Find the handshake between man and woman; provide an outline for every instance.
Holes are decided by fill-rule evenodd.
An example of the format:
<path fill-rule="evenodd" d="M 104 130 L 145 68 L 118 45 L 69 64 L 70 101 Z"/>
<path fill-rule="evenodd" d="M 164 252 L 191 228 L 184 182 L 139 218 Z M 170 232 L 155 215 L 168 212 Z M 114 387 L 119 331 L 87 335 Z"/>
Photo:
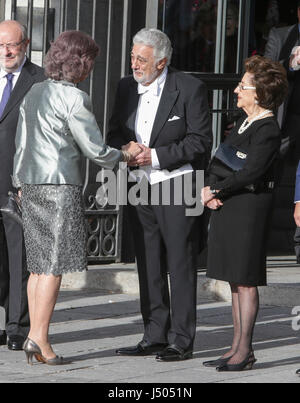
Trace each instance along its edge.
<path fill-rule="evenodd" d="M 152 164 L 152 160 L 151 149 L 142 144 L 132 141 L 127 144 L 123 146 L 122 147 L 122 151 L 128 152 L 130 154 L 130 158 L 127 164 L 132 167 L 141 166 L 151 165 Z"/>

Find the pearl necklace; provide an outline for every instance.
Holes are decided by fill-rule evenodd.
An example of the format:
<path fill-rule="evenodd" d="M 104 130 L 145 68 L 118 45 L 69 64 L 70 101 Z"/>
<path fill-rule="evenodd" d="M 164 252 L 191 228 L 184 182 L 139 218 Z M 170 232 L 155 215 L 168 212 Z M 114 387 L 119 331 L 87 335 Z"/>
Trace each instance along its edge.
<path fill-rule="evenodd" d="M 248 117 L 246 118 L 240 127 L 238 131 L 239 134 L 241 134 L 250 127 L 253 122 L 272 112 L 271 110 L 265 110 L 265 111 L 261 113 L 252 119 L 253 120 L 248 121 Z"/>

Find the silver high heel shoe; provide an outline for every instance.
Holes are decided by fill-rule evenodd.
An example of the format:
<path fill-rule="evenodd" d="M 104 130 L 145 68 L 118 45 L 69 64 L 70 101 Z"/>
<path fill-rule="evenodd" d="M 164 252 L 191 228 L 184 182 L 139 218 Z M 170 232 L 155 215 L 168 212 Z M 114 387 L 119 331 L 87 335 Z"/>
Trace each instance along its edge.
<path fill-rule="evenodd" d="M 25 342 L 24 341 L 23 349 L 26 355 L 28 364 L 32 365 L 33 364 L 32 360 L 34 356 L 35 357 L 37 361 L 44 363 L 48 365 L 60 365 L 64 364 L 64 362 L 63 357 L 57 356 L 51 359 L 46 359 L 42 354 L 40 347 L 32 340 L 28 338 L 27 338 Z"/>

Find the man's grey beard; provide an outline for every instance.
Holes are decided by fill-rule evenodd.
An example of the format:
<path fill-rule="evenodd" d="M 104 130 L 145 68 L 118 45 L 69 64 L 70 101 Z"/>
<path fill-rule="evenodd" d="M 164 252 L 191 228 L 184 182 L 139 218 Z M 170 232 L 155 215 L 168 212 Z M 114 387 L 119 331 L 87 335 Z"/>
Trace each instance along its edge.
<path fill-rule="evenodd" d="M 146 77 L 145 76 L 141 77 L 137 77 L 134 71 L 133 72 L 133 76 L 135 80 L 135 81 L 144 86 L 153 82 L 158 76 L 159 75 L 157 70 L 155 70 L 150 76 Z"/>

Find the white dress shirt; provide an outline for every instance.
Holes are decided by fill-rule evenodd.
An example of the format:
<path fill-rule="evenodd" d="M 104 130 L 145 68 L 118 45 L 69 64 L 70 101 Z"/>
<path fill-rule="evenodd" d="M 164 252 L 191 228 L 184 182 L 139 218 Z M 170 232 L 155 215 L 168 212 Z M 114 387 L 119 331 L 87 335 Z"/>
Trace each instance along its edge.
<path fill-rule="evenodd" d="M 0 101 L 2 98 L 3 92 L 5 87 L 7 83 L 7 78 L 5 77 L 8 73 L 2 67 L 0 70 Z M 22 64 L 17 70 L 12 73 L 13 74 L 12 85 L 12 89 L 14 88 L 21 73 L 22 68 L 26 61 L 26 57 L 25 57 Z"/>
<path fill-rule="evenodd" d="M 153 127 L 164 86 L 167 78 L 168 69 L 166 66 L 163 71 L 154 82 L 148 86 L 144 86 L 138 83 L 138 92 L 140 96 L 136 117 L 135 126 L 135 132 L 138 143 L 143 144 L 147 147 L 149 147 L 150 140 Z M 145 175 L 151 185 L 179 176 L 192 172 L 193 168 L 190 164 L 186 164 L 179 168 L 172 171 L 160 169 L 160 165 L 155 148 L 151 150 L 151 157 L 152 165 L 139 167 L 138 171 L 131 171 L 131 175 L 138 181 Z M 181 118 L 173 115 L 172 120 L 179 119 Z"/>

